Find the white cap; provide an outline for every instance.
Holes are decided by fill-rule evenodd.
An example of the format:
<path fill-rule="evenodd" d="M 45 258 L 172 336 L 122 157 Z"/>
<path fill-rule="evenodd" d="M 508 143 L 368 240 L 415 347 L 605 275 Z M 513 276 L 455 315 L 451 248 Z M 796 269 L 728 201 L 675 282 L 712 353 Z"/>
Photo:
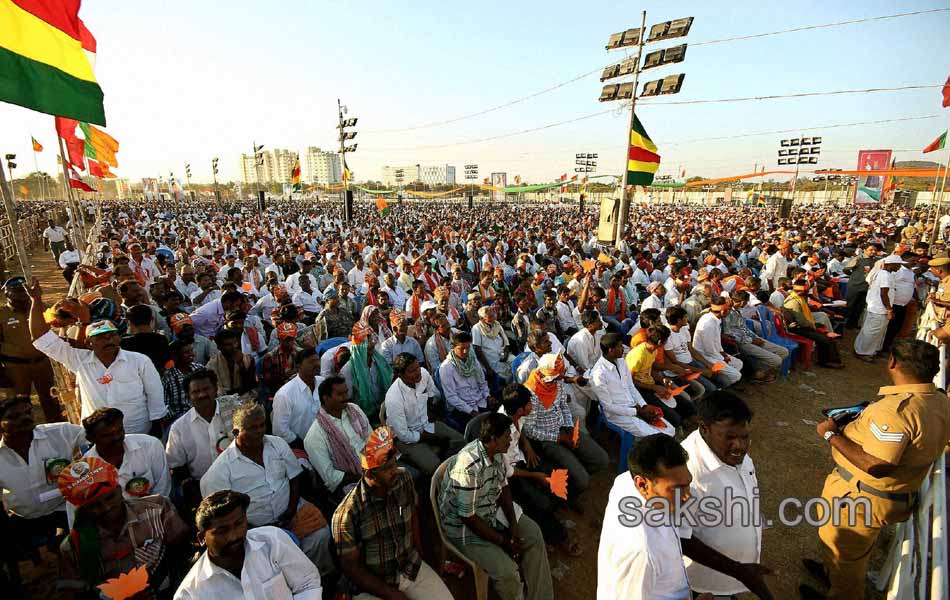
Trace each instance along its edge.
<path fill-rule="evenodd" d="M 888 256 L 884 259 L 884 265 L 897 264 L 907 264 L 900 256 L 892 254 Z"/>

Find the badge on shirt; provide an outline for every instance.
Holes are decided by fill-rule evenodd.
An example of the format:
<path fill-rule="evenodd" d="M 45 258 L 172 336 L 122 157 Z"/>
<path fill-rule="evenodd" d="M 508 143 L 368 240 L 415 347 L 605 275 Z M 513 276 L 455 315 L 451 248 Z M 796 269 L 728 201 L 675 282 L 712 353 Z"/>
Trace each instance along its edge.
<path fill-rule="evenodd" d="M 888 432 L 889 426 L 886 424 L 879 426 L 871 419 L 870 426 L 870 431 L 878 441 L 900 443 L 903 439 L 904 433 L 900 432 L 896 433 Z"/>
<path fill-rule="evenodd" d="M 218 454 L 221 454 L 230 444 L 233 438 L 227 434 L 223 434 L 217 440 L 215 446 Z"/>
<path fill-rule="evenodd" d="M 138 497 L 142 497 L 148 495 L 150 488 L 150 483 L 148 479 L 138 476 L 140 477 L 134 477 L 128 481 L 125 487 L 125 492 L 131 496 Z"/>
<path fill-rule="evenodd" d="M 103 385 L 109 384 L 113 379 L 112 375 L 108 373 L 107 373 L 101 377 L 96 379 L 97 382 Z"/>
<path fill-rule="evenodd" d="M 51 458 L 44 461 L 44 469 L 46 477 L 46 481 L 48 485 L 52 485 L 56 484 L 57 479 L 62 471 L 70 462 L 67 458 Z"/>

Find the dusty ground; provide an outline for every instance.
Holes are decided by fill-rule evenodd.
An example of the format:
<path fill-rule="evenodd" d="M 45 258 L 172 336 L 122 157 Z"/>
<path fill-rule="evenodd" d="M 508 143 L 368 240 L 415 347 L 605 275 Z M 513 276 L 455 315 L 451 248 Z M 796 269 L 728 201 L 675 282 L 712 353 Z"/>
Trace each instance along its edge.
<path fill-rule="evenodd" d="M 762 490 L 762 507 L 767 518 L 774 518 L 781 498 L 794 497 L 804 500 L 819 496 L 824 478 L 832 466 L 828 446 L 816 435 L 813 421 L 819 421 L 821 408 L 876 398 L 877 388 L 888 383 L 883 362 L 871 365 L 855 360 L 848 351 L 853 336 L 849 334 L 840 344 L 847 370 L 833 371 L 815 367 L 809 372 L 799 370 L 769 386 L 744 385 L 736 389 L 754 409 L 752 455 Z M 586 509 L 583 516 L 568 512 L 560 516 L 576 523 L 576 531 L 586 550 L 581 557 L 572 558 L 556 550 L 549 557 L 555 577 L 555 594 L 558 600 L 586 600 L 594 597 L 596 584 L 596 556 L 602 514 L 614 476 L 619 445 L 615 436 L 602 434 L 601 441 L 615 461 L 609 470 L 595 475 L 586 499 Z M 800 565 L 801 557 L 819 557 L 816 530 L 806 525 L 792 528 L 778 525 L 763 532 L 763 561 L 776 572 L 768 581 L 776 599 L 798 598 L 797 585 L 807 580 Z M 37 568 L 21 563 L 27 589 L 37 598 L 52 598 L 55 563 L 52 557 L 44 552 L 44 562 Z M 38 250 L 32 257 L 34 272 L 41 278 L 49 300 L 65 295 L 65 283 L 48 254 Z M 469 580 L 450 583 L 458 598 L 473 596 Z"/>

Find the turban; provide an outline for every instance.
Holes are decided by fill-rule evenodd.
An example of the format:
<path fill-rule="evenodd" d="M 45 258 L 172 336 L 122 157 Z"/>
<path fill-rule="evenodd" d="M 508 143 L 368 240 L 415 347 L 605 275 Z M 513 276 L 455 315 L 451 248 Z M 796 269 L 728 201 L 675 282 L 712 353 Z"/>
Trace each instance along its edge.
<path fill-rule="evenodd" d="M 389 318 L 391 326 L 394 328 L 398 327 L 407 320 L 407 316 L 405 311 L 397 308 L 393 308 L 390 312 Z"/>
<path fill-rule="evenodd" d="M 651 293 L 663 285 L 661 283 L 657 281 L 653 281 L 646 287 L 647 291 L 651 292 Z"/>
<path fill-rule="evenodd" d="M 175 334 L 179 333 L 182 328 L 186 325 L 194 325 L 189 315 L 182 313 L 176 313 L 169 318 L 169 324 L 172 331 Z"/>
<path fill-rule="evenodd" d="M 361 453 L 361 465 L 364 470 L 374 469 L 386 463 L 389 459 L 390 455 L 395 449 L 393 435 L 391 429 L 387 426 L 383 426 L 374 430 L 370 435 Z"/>
<path fill-rule="evenodd" d="M 544 355 L 539 359 L 538 368 L 542 376 L 546 382 L 552 381 L 566 373 L 566 366 L 563 357 L 560 353 L 549 353 Z"/>
<path fill-rule="evenodd" d="M 297 328 L 296 324 L 289 322 L 280 323 L 277 327 L 277 334 L 278 340 L 282 340 L 288 338 L 296 338 L 297 332 Z"/>
<path fill-rule="evenodd" d="M 119 486 L 117 470 L 109 463 L 99 458 L 93 457 L 88 457 L 69 464 L 62 468 L 57 477 L 57 485 L 64 498 L 70 503 L 77 507 L 82 507 Z"/>
<path fill-rule="evenodd" d="M 450 291 L 448 287 L 444 286 L 438 286 L 434 292 L 434 296 L 436 300 L 441 300 L 442 298 L 446 298 L 450 296 Z"/>
<path fill-rule="evenodd" d="M 351 342 L 354 344 L 360 344 L 368 341 L 371 337 L 375 343 L 375 335 L 367 323 L 363 321 L 359 321 L 353 326 L 351 334 Z"/>

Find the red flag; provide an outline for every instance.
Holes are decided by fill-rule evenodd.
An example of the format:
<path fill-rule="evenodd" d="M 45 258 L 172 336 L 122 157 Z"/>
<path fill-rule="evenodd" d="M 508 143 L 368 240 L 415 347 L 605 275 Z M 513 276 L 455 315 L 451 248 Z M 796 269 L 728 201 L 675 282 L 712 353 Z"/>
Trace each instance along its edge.
<path fill-rule="evenodd" d="M 89 175 L 101 178 L 105 176 L 103 171 L 99 163 L 92 160 L 87 160 Z"/>
<path fill-rule="evenodd" d="M 950 107 L 950 77 L 949 75 L 945 84 L 942 89 L 942 96 L 943 98 L 942 103 L 942 107 Z"/>
<path fill-rule="evenodd" d="M 84 140 L 76 136 L 75 131 L 79 121 L 56 116 L 55 123 L 57 133 L 63 140 L 66 146 L 69 162 L 81 170 L 85 169 L 84 155 L 85 151 L 85 144 Z"/>
<path fill-rule="evenodd" d="M 70 166 L 67 170 L 69 177 L 69 184 L 71 188 L 89 192 L 95 192 L 96 190 L 87 184 L 80 178 L 79 174 L 74 171 Z"/>
<path fill-rule="evenodd" d="M 562 174 L 560 178 L 560 181 L 566 181 L 567 179 L 567 174 L 565 173 L 566 174 Z"/>

